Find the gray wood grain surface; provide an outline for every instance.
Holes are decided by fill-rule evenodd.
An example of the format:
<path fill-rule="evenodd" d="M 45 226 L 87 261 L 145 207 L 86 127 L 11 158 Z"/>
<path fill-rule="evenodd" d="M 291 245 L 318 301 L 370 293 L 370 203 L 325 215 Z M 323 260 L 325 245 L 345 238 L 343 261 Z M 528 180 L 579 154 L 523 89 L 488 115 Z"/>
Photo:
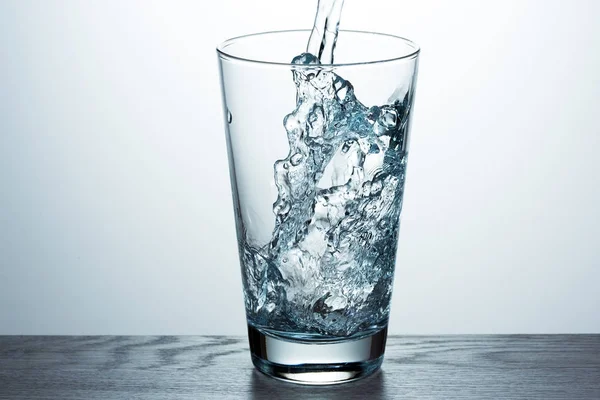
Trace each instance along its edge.
<path fill-rule="evenodd" d="M 0 336 L 0 399 L 278 399 L 552 399 L 600 399 L 600 335 L 543 335 L 539 336 L 513 335 L 507 336 L 471 336 L 389 337 L 382 371 L 364 380 L 336 386 L 316 387 L 301 386 L 273 380 L 253 370 L 245 338 L 217 336 L 109 337 L 104 336 L 86 337 Z"/>

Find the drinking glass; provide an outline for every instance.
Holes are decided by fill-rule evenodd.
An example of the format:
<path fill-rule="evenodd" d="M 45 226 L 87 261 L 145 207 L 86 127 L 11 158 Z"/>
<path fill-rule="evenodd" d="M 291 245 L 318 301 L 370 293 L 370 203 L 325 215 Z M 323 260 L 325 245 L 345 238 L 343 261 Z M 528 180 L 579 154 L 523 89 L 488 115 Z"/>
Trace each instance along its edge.
<path fill-rule="evenodd" d="M 344 382 L 369 375 L 380 367 L 384 354 L 393 281 L 412 112 L 417 74 L 419 47 L 409 40 L 386 34 L 340 30 L 333 64 L 304 63 L 308 58 L 302 55 L 311 31 L 298 30 L 255 34 L 231 39 L 218 46 L 229 166 L 251 355 L 255 368 L 269 376 L 299 383 L 324 384 Z"/>

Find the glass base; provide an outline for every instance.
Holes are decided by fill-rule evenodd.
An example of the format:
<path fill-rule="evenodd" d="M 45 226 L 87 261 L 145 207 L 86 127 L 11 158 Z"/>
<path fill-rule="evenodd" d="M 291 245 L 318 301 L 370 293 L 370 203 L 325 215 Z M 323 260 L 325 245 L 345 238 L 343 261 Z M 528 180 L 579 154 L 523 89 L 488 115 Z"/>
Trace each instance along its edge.
<path fill-rule="evenodd" d="M 248 331 L 251 354 L 253 363 L 259 371 L 271 377 L 295 383 L 317 385 L 335 384 L 351 381 L 365 377 L 378 370 L 383 360 L 387 335 L 387 327 L 372 335 L 352 340 L 344 341 L 322 342 L 294 341 L 265 334 L 249 325 Z"/>

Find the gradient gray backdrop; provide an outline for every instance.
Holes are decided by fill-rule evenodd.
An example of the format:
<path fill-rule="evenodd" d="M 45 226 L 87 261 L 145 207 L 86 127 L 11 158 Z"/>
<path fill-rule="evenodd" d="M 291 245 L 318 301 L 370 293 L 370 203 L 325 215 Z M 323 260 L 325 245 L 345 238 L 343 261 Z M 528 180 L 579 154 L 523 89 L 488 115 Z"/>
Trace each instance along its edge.
<path fill-rule="evenodd" d="M 317 2 L 280 0 L 158 1 L 1 0 L 0 5 L 0 334 L 243 334 L 245 325 L 223 129 L 215 45 L 228 37 L 258 31 L 310 27 Z M 597 156 L 600 146 L 600 2 L 595 0 L 556 1 L 404 0 L 347 0 L 341 27 L 382 31 L 409 37 L 422 46 L 421 62 L 390 331 L 400 333 L 600 332 L 600 169 Z"/>

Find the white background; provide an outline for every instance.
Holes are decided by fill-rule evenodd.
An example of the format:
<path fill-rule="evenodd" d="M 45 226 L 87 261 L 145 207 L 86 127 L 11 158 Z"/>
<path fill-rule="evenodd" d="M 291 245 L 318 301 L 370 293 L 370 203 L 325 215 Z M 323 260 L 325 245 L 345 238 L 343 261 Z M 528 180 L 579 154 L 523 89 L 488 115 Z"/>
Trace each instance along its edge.
<path fill-rule="evenodd" d="M 284 0 L 154 1 L 1 0 L 0 4 L 0 334 L 243 334 L 245 327 L 223 128 L 215 46 L 222 40 L 248 32 L 311 27 L 317 1 Z M 412 38 L 422 49 L 390 330 L 394 333 L 509 333 L 600 332 L 600 169 L 596 155 L 600 146 L 600 2 L 593 0 L 411 1 L 347 0 L 341 28 L 380 31 Z"/>

